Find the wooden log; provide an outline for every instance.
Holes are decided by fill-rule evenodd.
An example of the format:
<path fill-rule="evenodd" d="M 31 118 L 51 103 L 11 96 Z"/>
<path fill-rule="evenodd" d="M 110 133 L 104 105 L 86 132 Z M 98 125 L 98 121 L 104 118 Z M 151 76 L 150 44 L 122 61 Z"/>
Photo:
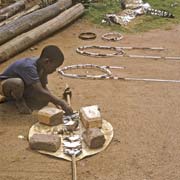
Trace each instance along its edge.
<path fill-rule="evenodd" d="M 11 17 L 17 13 L 23 10 L 28 9 L 36 5 L 39 5 L 41 2 L 41 0 L 19 0 L 21 1 L 17 1 L 17 2 L 10 5 L 4 8 L 0 9 L 0 22 L 1 22 L 9 18 L 10 17 Z"/>
<path fill-rule="evenodd" d="M 25 7 L 25 9 L 28 9 L 36 5 L 40 5 L 42 2 L 42 0 L 26 0 Z"/>
<path fill-rule="evenodd" d="M 0 45 L 17 36 L 24 32 L 28 31 L 37 26 L 51 19 L 59 14 L 59 13 L 68 8 L 72 5 L 72 0 L 59 0 L 57 3 L 53 4 L 42 9 L 40 9 L 34 12 L 24 16 L 20 18 L 15 20 L 8 24 L 1 27 L 0 30 Z"/>
<path fill-rule="evenodd" d="M 31 13 L 39 9 L 40 9 L 40 5 L 36 5 L 27 10 L 24 10 L 7 19 L 8 20 L 4 20 L 4 21 L 0 23 L 0 27 L 4 25 L 8 24 L 17 19 L 21 17 Z"/>
<path fill-rule="evenodd" d="M 25 5 L 26 1 L 24 0 L 20 0 L 22 1 L 17 1 L 17 2 L 10 5 L 4 8 L 0 9 L 0 21 L 7 19 L 7 18 L 12 16 L 18 12 L 24 9 L 25 9 Z"/>
<path fill-rule="evenodd" d="M 80 3 L 68 9 L 56 17 L 49 21 L 39 26 L 28 32 L 22 34 L 11 40 L 0 47 L 0 63 L 1 63 L 7 60 L 11 57 L 17 54 L 30 47 L 41 40 L 42 40 L 56 32 L 67 25 L 72 22 L 79 17 L 84 13 L 84 6 Z"/>

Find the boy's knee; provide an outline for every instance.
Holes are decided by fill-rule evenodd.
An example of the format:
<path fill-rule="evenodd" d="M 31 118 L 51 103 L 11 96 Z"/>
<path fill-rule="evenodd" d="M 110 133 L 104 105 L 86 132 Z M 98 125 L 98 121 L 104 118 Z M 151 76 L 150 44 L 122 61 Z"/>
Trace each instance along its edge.
<path fill-rule="evenodd" d="M 18 78 L 14 78 L 13 80 L 14 86 L 15 84 L 15 89 L 22 90 L 24 90 L 24 83 L 22 79 Z"/>
<path fill-rule="evenodd" d="M 10 78 L 6 80 L 4 80 L 2 87 L 3 87 L 3 91 L 5 96 L 11 96 L 9 97 L 13 96 L 15 98 L 19 98 L 23 96 L 24 88 L 24 83 L 22 79 L 18 78 Z"/>
<path fill-rule="evenodd" d="M 12 81 L 16 84 L 20 86 L 24 86 L 24 83 L 22 79 L 18 78 L 12 78 L 11 81 Z"/>
<path fill-rule="evenodd" d="M 26 96 L 25 98 L 26 102 L 30 108 L 31 107 L 33 109 L 40 109 L 44 107 L 45 106 L 47 106 L 50 101 L 48 98 L 43 95 L 39 94 L 32 93 L 34 94 L 34 96 L 30 95 L 30 97 Z"/>

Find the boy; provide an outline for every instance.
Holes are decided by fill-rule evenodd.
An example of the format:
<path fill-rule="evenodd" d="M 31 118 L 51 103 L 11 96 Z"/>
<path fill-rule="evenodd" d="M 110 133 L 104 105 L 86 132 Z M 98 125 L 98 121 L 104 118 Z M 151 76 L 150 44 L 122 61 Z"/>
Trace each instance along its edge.
<path fill-rule="evenodd" d="M 43 49 L 39 58 L 26 58 L 15 62 L 6 69 L 0 76 L 0 94 L 7 98 L 14 98 L 16 106 L 20 113 L 26 114 L 30 114 L 32 111 L 29 106 L 30 104 L 37 108 L 41 108 L 46 105 L 50 102 L 59 107 L 59 106 L 68 114 L 72 114 L 73 110 L 68 105 L 65 101 L 58 98 L 51 94 L 47 87 L 47 75 L 55 72 L 58 67 L 63 64 L 64 59 L 64 55 L 58 47 L 53 45 L 49 45 Z"/>

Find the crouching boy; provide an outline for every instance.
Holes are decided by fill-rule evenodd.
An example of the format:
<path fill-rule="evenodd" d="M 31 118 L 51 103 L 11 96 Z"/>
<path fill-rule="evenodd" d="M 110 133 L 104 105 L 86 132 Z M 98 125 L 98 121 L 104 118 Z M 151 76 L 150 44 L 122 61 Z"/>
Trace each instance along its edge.
<path fill-rule="evenodd" d="M 67 114 L 71 114 L 73 111 L 64 100 L 60 99 L 55 96 L 48 90 L 47 85 L 48 82 L 47 79 L 48 74 L 55 72 L 57 68 L 63 64 L 64 59 L 64 55 L 58 47 L 53 45 L 49 45 L 43 49 L 39 58 L 26 58 L 17 61 L 10 65 L 0 76 L 0 95 L 4 96 L 4 98 L 11 98 L 15 100 L 16 106 L 20 113 L 26 114 L 30 114 L 32 111 L 30 107 L 33 106 L 37 108 L 41 108 L 46 105 L 50 102 L 57 106 L 62 108 Z"/>

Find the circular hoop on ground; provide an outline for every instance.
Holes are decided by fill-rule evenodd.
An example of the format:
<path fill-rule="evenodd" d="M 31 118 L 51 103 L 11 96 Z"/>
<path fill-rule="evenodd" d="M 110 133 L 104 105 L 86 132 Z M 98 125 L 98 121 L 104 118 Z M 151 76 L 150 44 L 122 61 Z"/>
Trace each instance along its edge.
<path fill-rule="evenodd" d="M 108 57 L 119 56 L 123 56 L 125 52 L 120 48 L 119 47 L 105 46 L 95 46 L 91 45 L 93 46 L 82 46 L 77 48 L 76 51 L 78 53 L 82 55 L 84 55 L 94 57 Z M 99 49 L 108 50 L 112 50 L 116 52 L 114 53 L 100 53 L 85 51 L 87 49 Z"/>
<path fill-rule="evenodd" d="M 62 76 L 73 78 L 84 79 L 105 79 L 111 76 L 112 74 L 110 70 L 105 67 L 92 64 L 79 64 L 75 65 L 67 66 L 63 68 L 59 68 L 58 71 Z M 64 71 L 68 70 L 72 70 L 73 69 L 97 69 L 101 71 L 106 74 L 98 75 L 87 75 L 89 74 L 85 75 L 75 74 L 65 73 Z"/>
<path fill-rule="evenodd" d="M 115 32 L 111 32 L 109 33 L 103 34 L 101 38 L 104 40 L 111 41 L 119 41 L 123 39 L 123 35 L 121 33 Z"/>
<path fill-rule="evenodd" d="M 96 34 L 92 32 L 83 32 L 85 33 L 81 33 L 79 36 L 80 39 L 85 40 L 92 40 L 96 38 Z"/>

